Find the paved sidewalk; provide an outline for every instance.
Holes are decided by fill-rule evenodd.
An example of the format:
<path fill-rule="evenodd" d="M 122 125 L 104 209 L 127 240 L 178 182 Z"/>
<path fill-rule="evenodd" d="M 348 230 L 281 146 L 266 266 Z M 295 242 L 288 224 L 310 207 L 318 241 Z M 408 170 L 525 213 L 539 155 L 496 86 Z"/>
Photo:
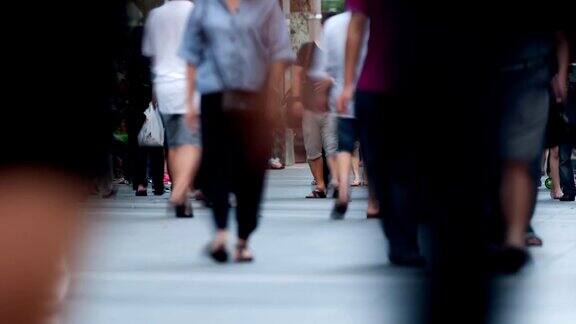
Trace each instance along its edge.
<path fill-rule="evenodd" d="M 247 265 L 216 265 L 201 255 L 202 248 L 209 241 L 212 230 L 209 211 L 195 203 L 195 219 L 175 219 L 167 211 L 167 197 L 134 197 L 128 186 L 121 187 L 118 197 L 102 203 L 100 208 L 89 213 L 88 226 L 90 233 L 83 261 L 74 275 L 74 285 L 69 297 L 70 309 L 62 322 L 73 324 L 170 324 L 199 323 L 203 324 L 348 323 L 352 324 L 399 323 L 403 315 L 416 311 L 410 303 L 404 302 L 421 277 L 420 271 L 397 269 L 387 264 L 385 244 L 378 221 L 365 220 L 366 188 L 354 188 L 353 202 L 346 220 L 340 222 L 330 221 L 328 217 L 332 200 L 308 200 L 303 198 L 309 191 L 311 178 L 305 165 L 299 165 L 270 173 L 260 227 L 252 242 L 257 262 Z M 534 261 L 523 274 L 503 281 L 518 297 L 506 301 L 503 323 L 540 324 L 576 324 L 576 204 L 549 201 L 548 192 L 542 191 L 534 225 L 545 241 L 544 248 L 533 250 Z"/>

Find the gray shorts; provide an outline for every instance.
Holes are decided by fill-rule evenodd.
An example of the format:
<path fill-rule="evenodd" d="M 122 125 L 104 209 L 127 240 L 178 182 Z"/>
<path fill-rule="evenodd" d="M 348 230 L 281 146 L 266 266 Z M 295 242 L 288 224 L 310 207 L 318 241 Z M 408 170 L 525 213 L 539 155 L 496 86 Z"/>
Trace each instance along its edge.
<path fill-rule="evenodd" d="M 304 142 L 307 158 L 309 160 L 314 160 L 320 158 L 322 155 L 322 148 L 324 148 L 325 153 L 327 156 L 331 156 L 337 153 L 337 126 L 336 117 L 329 113 L 321 113 L 305 110 L 303 116 L 302 122 Z"/>
<path fill-rule="evenodd" d="M 502 159 L 512 160 L 530 163 L 540 157 L 543 150 L 549 106 L 549 90 L 550 72 L 546 65 L 522 70 L 505 72 L 503 77 L 504 91 L 502 98 L 503 110 L 501 148 Z"/>
<path fill-rule="evenodd" d="M 184 145 L 201 146 L 201 139 L 200 130 L 192 132 L 186 124 L 183 114 L 162 114 L 162 119 L 164 127 L 165 133 L 165 142 L 167 148 L 173 148 L 178 147 Z"/>

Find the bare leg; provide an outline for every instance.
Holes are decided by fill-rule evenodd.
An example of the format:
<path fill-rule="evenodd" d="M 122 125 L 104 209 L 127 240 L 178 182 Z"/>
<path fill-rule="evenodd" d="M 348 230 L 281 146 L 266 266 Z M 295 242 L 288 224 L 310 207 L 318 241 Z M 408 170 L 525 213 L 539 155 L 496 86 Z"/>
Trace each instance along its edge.
<path fill-rule="evenodd" d="M 359 155 L 359 147 L 357 146 L 355 150 L 351 160 L 353 177 L 353 184 L 356 185 L 360 185 L 361 183 L 360 167 L 359 166 L 360 162 Z"/>
<path fill-rule="evenodd" d="M 337 159 L 336 154 L 327 157 L 328 168 L 332 176 L 331 179 L 331 183 L 334 188 L 338 188 L 339 184 L 339 168 L 337 164 Z"/>
<path fill-rule="evenodd" d="M 311 170 L 313 176 L 316 181 L 316 189 L 323 191 L 327 190 L 326 189 L 326 185 L 324 181 L 323 166 L 323 158 L 321 157 L 314 160 L 310 160 L 309 163 Z"/>
<path fill-rule="evenodd" d="M 339 152 L 337 155 L 337 162 L 339 181 L 339 194 L 338 198 L 337 203 L 343 204 L 347 204 L 350 196 L 349 191 L 349 177 L 351 162 L 352 157 L 350 153 L 346 152 Z"/>
<path fill-rule="evenodd" d="M 562 197 L 563 193 L 561 188 L 559 170 L 559 147 L 557 146 L 550 149 L 550 174 L 552 179 L 553 187 L 551 191 L 551 197 L 555 199 Z"/>
<path fill-rule="evenodd" d="M 379 210 L 380 212 L 379 203 L 377 199 L 376 200 L 376 195 L 371 185 L 368 185 L 368 195 L 369 195 L 367 211 L 367 216 L 373 218 L 379 217 Z M 368 177 L 366 167 L 364 169 L 364 175 L 367 179 Z"/>
<path fill-rule="evenodd" d="M 185 203 L 190 185 L 193 181 L 199 167 L 201 154 L 201 150 L 199 147 L 190 145 L 185 145 L 172 149 L 170 149 L 168 154 L 169 160 L 169 165 L 171 169 L 171 173 L 173 185 L 173 188 L 170 200 L 173 204 L 180 205 Z"/>
<path fill-rule="evenodd" d="M 504 167 L 501 192 L 502 209 L 507 227 L 506 236 L 506 245 L 521 248 L 525 247 L 525 237 L 531 210 L 531 202 L 533 195 L 534 186 L 531 179 L 529 166 L 525 163 L 508 161 Z"/>
<path fill-rule="evenodd" d="M 368 188 L 369 194 L 368 204 L 367 211 L 367 215 L 371 215 L 375 216 L 379 214 L 379 204 L 376 198 L 375 199 L 375 194 L 374 194 L 372 189 Z"/>
<path fill-rule="evenodd" d="M 249 241 L 238 238 L 237 243 L 238 248 L 236 250 L 236 254 L 235 258 L 236 260 L 243 259 L 249 259 L 253 258 L 252 252 L 249 250 L 248 246 L 248 242 Z"/>
<path fill-rule="evenodd" d="M 212 249 L 214 249 L 214 250 L 222 246 L 225 246 L 227 242 L 228 234 L 228 230 L 219 230 L 221 229 L 217 230 L 217 231 L 213 241 L 212 242 Z"/>

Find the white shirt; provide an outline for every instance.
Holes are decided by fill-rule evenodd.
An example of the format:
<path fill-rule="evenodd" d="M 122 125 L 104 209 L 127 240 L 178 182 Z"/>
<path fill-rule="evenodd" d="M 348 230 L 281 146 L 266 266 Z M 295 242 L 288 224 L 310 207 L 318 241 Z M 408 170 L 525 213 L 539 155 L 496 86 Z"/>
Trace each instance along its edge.
<path fill-rule="evenodd" d="M 342 92 L 344 84 L 344 75 L 345 55 L 348 27 L 351 17 L 349 11 L 332 17 L 324 23 L 323 32 L 320 42 L 320 50 L 315 52 L 314 65 L 309 73 L 311 77 L 318 78 L 331 78 L 333 82 L 329 97 L 329 105 L 331 112 L 337 112 L 336 104 L 338 98 Z M 360 59 L 357 66 L 356 81 L 360 73 L 366 56 L 368 39 L 368 32 L 363 42 Z M 344 117 L 353 118 L 355 115 L 353 99 L 349 105 L 347 112 L 339 116 Z"/>
<path fill-rule="evenodd" d="M 172 0 L 151 11 L 145 25 L 142 51 L 145 56 L 151 57 L 154 89 L 160 112 L 164 114 L 186 114 L 187 104 L 186 62 L 178 56 L 189 15 L 194 7 L 190 1 L 178 0 Z M 195 96 L 196 107 L 200 106 L 200 97 L 198 92 Z"/>
<path fill-rule="evenodd" d="M 194 6 L 190 1 L 174 0 L 167 2 L 163 5 L 151 11 L 145 25 L 142 51 L 144 55 L 152 58 L 152 69 L 155 84 L 186 79 L 186 62 L 177 55 L 180 48 L 185 28 L 187 24 L 188 18 Z"/>

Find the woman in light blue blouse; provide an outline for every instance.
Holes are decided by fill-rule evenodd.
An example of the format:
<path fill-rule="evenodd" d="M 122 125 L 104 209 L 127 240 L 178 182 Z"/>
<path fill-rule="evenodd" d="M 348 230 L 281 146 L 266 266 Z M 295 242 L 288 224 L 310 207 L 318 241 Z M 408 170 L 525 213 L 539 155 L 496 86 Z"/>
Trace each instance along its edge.
<path fill-rule="evenodd" d="M 229 259 L 226 247 L 228 234 L 229 194 L 235 194 L 237 203 L 236 214 L 238 233 L 235 256 L 236 262 L 249 262 L 254 259 L 248 247 L 249 237 L 256 228 L 265 172 L 269 155 L 271 131 L 270 109 L 278 109 L 267 103 L 272 102 L 273 86 L 283 75 L 285 65 L 294 59 L 285 19 L 277 0 L 199 0 L 189 19 L 180 54 L 188 63 L 188 104 L 187 121 L 192 128 L 201 124 L 203 149 L 202 173 L 208 180 L 203 190 L 212 206 L 217 231 L 214 239 L 208 248 L 208 253 L 216 262 L 225 262 Z M 194 94 L 197 89 L 202 95 L 202 117 L 194 104 Z"/>

